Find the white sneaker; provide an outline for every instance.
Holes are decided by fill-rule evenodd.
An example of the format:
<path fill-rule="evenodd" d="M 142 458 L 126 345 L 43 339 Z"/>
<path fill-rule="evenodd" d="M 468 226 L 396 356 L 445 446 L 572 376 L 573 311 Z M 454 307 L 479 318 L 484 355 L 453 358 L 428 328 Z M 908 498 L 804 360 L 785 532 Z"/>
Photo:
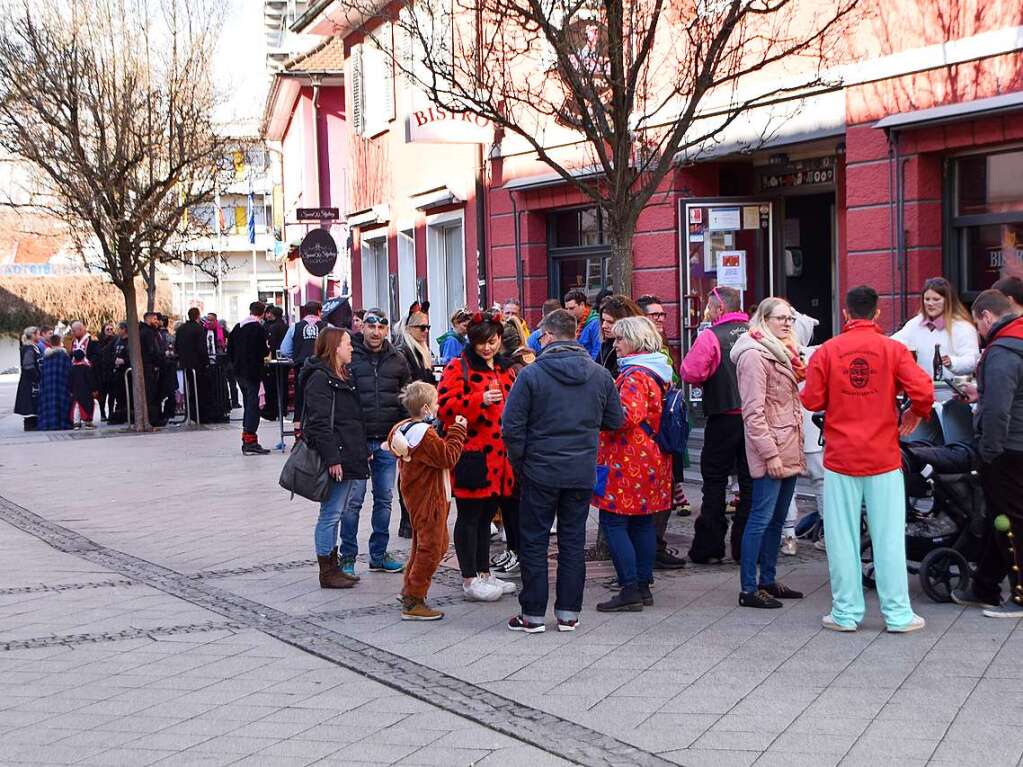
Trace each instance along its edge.
<path fill-rule="evenodd" d="M 497 601 L 503 594 L 503 590 L 491 584 L 486 580 L 479 577 L 473 578 L 468 586 L 463 584 L 463 593 L 467 601 L 482 601 L 486 602 Z"/>
<path fill-rule="evenodd" d="M 497 578 L 495 574 L 492 572 L 485 576 L 480 577 L 487 583 L 500 589 L 502 595 L 515 593 L 517 589 L 516 585 L 514 583 Z"/>
<path fill-rule="evenodd" d="M 795 556 L 797 553 L 797 542 L 795 536 L 785 536 L 781 546 L 781 553 L 788 556 Z"/>
<path fill-rule="evenodd" d="M 857 626 L 847 626 L 836 622 L 830 614 L 825 614 L 822 619 L 822 627 L 829 630 L 839 632 L 853 632 L 857 631 Z"/>
<path fill-rule="evenodd" d="M 926 624 L 925 620 L 920 616 L 914 615 L 910 622 L 903 626 L 898 627 L 886 626 L 886 631 L 889 633 L 908 633 L 917 631 L 923 629 Z"/>

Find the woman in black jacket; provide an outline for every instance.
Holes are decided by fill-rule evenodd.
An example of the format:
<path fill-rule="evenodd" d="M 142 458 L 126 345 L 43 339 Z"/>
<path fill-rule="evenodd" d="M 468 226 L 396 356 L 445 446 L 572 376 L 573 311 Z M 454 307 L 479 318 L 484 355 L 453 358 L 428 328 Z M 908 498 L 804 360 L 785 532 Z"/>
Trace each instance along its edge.
<path fill-rule="evenodd" d="M 33 428 L 32 422 L 27 418 L 34 418 L 37 412 L 37 401 L 40 379 L 40 364 L 42 355 L 38 347 L 38 329 L 33 326 L 25 329 L 21 337 L 20 356 L 21 373 L 17 389 L 14 413 L 25 416 L 27 423 L 26 430 Z"/>
<path fill-rule="evenodd" d="M 336 544 L 339 526 L 353 492 L 366 482 L 369 475 L 367 441 L 359 399 L 347 368 L 352 356 L 351 334 L 346 329 L 329 327 L 322 330 L 317 338 L 313 357 L 308 358 L 301 373 L 304 398 L 303 437 L 309 447 L 317 451 L 327 466 L 333 482 L 330 494 L 321 504 L 314 540 L 319 568 L 319 580 L 322 588 L 352 588 L 359 578 L 345 573 L 339 567 Z"/>

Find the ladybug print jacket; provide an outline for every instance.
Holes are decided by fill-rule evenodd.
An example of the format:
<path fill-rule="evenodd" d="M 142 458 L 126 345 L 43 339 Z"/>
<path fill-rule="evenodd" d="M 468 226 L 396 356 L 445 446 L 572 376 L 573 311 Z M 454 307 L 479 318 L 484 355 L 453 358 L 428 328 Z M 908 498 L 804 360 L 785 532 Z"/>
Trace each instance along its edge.
<path fill-rule="evenodd" d="M 505 404 L 516 374 L 501 358 L 495 359 L 494 368 L 479 369 L 471 364 L 465 352 L 447 363 L 438 386 L 438 418 L 446 430 L 452 426 L 456 416 L 461 415 L 467 419 L 467 437 L 461 458 L 453 473 L 453 493 L 456 498 L 479 499 L 514 496 L 516 492 L 515 477 L 502 439 L 501 420 Z M 493 406 L 484 404 L 484 393 L 493 386 L 499 387 L 504 398 Z"/>

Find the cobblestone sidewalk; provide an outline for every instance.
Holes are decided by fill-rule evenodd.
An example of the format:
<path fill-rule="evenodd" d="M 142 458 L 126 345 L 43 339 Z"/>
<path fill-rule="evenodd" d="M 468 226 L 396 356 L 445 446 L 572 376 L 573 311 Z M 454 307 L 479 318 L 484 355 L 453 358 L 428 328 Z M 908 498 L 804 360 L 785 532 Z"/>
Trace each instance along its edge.
<path fill-rule="evenodd" d="M 430 595 L 448 614 L 437 624 L 401 623 L 395 601 L 399 577 L 367 573 L 357 589 L 337 593 L 318 589 L 310 555 L 314 505 L 288 501 L 275 484 L 282 456 L 242 458 L 234 432 L 213 430 L 95 440 L 23 441 L 0 456 L 0 764 L 490 764 L 877 765 L 1020 765 L 1023 752 L 1022 628 L 1014 621 L 993 621 L 951 605 L 935 605 L 914 589 L 915 607 L 928 621 L 927 631 L 905 636 L 884 635 L 874 600 L 864 628 L 854 636 L 821 632 L 818 619 L 829 601 L 826 567 L 820 554 L 807 548 L 781 563 L 784 581 L 808 593 L 806 600 L 766 614 L 735 607 L 736 571 L 730 564 L 658 574 L 654 606 L 640 614 L 600 615 L 591 608 L 607 594 L 612 570 L 604 563 L 590 564 L 584 617 L 576 634 L 518 635 L 503 628 L 516 603 L 472 604 L 461 601 L 458 574 L 447 560 Z M 689 522 L 675 518 L 669 533 L 673 545 L 684 548 Z M 392 537 L 392 548 L 400 552 L 407 542 Z"/>

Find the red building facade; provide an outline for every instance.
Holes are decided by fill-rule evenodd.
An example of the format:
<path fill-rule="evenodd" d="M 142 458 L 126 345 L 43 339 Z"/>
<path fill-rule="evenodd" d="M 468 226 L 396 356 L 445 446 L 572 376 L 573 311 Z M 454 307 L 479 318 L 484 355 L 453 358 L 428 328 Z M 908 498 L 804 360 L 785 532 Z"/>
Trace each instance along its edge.
<path fill-rule="evenodd" d="M 742 135 L 723 134 L 717 146 L 697 162 L 676 164 L 640 217 L 634 248 L 634 294 L 658 294 L 667 308 L 670 341 L 684 352 L 702 318 L 705 296 L 716 283 L 737 285 L 749 309 L 767 295 L 781 295 L 820 321 L 818 341 L 839 329 L 841 295 L 854 284 L 871 283 L 883 296 L 883 321 L 890 329 L 916 311 L 920 285 L 926 277 L 945 273 L 968 298 L 1004 274 L 1023 271 L 1023 11 L 1014 3 L 905 2 L 877 5 L 871 22 L 848 41 L 850 64 L 836 73 L 840 81 L 763 116 L 780 123 L 768 139 L 751 148 Z M 387 301 L 392 310 L 404 310 L 410 297 L 436 299 L 433 324 L 439 331 L 451 307 L 520 298 L 528 321 L 536 323 L 542 302 L 578 286 L 593 295 L 607 285 L 609 250 L 600 213 L 573 187 L 532 156 L 509 145 L 423 145 L 408 139 L 415 104 L 403 104 L 392 82 L 390 124 L 378 133 L 354 130 L 348 148 L 351 179 L 376 187 L 352 192 L 349 222 L 354 231 L 353 293 L 356 306 Z M 462 252 L 441 260 L 431 257 L 440 246 L 430 227 L 458 221 Z M 338 31 L 329 3 L 304 23 L 303 31 Z M 353 51 L 361 38 L 345 36 L 348 114 L 352 114 Z M 375 231 L 385 255 L 366 258 L 363 244 Z M 402 233 L 412 238 L 412 260 L 400 258 Z M 584 169 L 586 152 L 579 146 L 577 167 Z M 461 257 L 461 285 L 451 263 Z M 366 280 L 369 265 L 380 276 Z"/>

